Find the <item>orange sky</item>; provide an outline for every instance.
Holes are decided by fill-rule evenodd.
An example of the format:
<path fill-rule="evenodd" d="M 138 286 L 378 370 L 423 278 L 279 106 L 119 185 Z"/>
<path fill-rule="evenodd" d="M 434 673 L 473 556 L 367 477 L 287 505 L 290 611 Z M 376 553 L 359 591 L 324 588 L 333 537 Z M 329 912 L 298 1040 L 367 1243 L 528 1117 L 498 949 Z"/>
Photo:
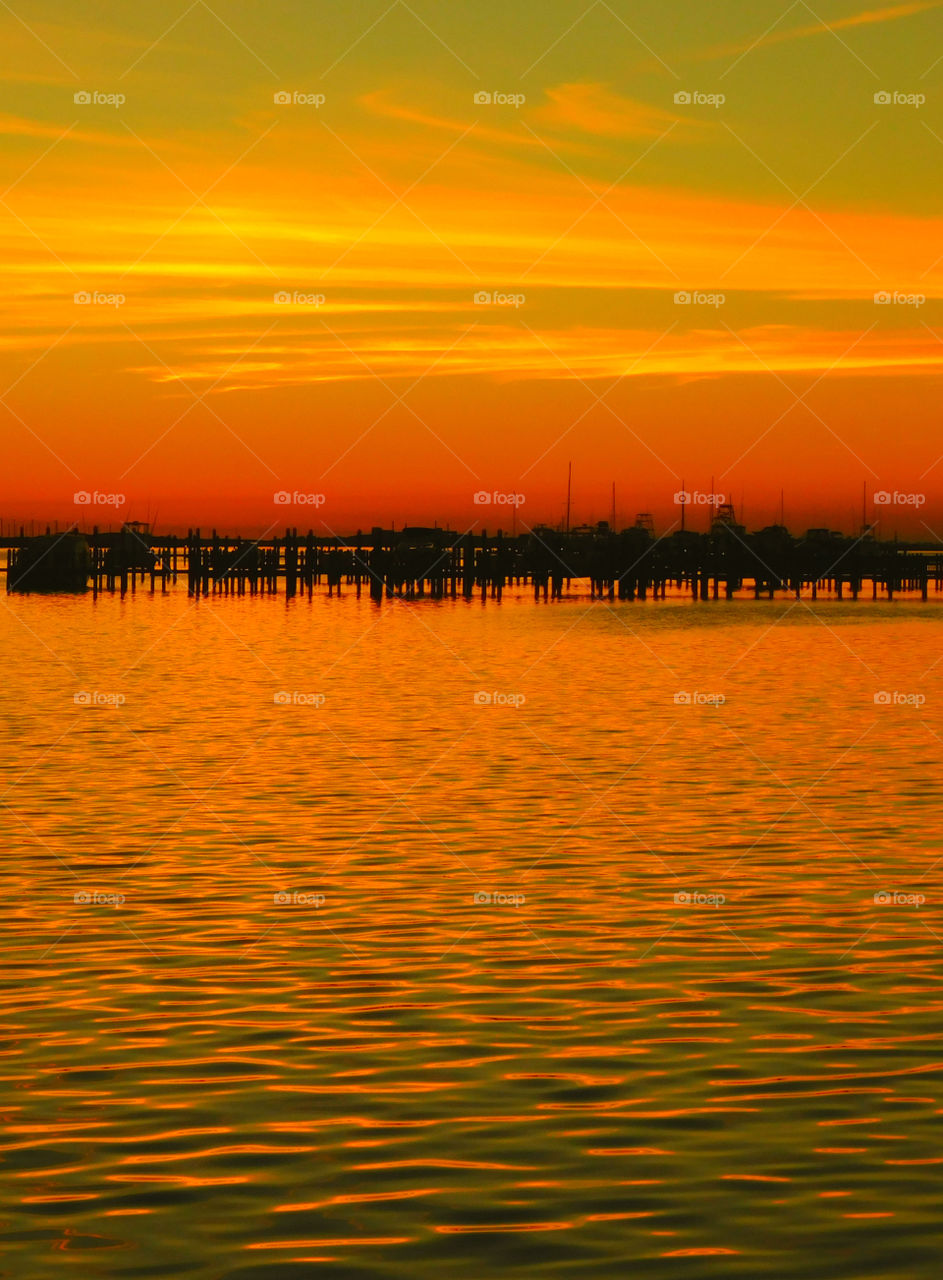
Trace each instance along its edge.
<path fill-rule="evenodd" d="M 943 325 L 939 179 L 943 148 L 943 24 L 938 3 L 778 5 L 761 3 L 683 4 L 684 23 L 652 1 L 621 14 L 607 5 L 435 6 L 300 5 L 196 4 L 155 16 L 119 0 L 101 7 L 96 28 L 56 1 L 28 21 L 0 14 L 8 89 L 0 119 L 0 416 L 5 444 L 0 500 L 3 520 L 156 518 L 160 527 L 215 524 L 248 532 L 286 523 L 344 530 L 381 521 L 500 525 L 509 518 L 473 503 L 477 490 L 523 493 L 519 523 L 560 519 L 572 459 L 576 518 L 608 518 L 613 480 L 620 524 L 649 509 L 666 528 L 679 484 L 729 494 L 753 525 L 776 517 L 783 488 L 789 523 L 849 526 L 861 516 L 861 485 L 926 497 L 879 511 L 884 531 L 943 532 L 938 412 Z M 318 504 L 275 504 L 275 491 L 324 495 Z M 76 491 L 123 497 L 93 506 L 75 504 Z"/>

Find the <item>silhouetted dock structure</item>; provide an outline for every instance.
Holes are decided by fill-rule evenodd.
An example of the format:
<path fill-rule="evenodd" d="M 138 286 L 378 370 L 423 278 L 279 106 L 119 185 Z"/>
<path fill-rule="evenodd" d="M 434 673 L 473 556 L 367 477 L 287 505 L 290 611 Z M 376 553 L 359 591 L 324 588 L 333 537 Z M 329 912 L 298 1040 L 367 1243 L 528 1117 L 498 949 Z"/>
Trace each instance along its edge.
<path fill-rule="evenodd" d="M 3 539 L 8 558 L 7 589 L 13 591 L 82 590 L 83 584 L 94 592 L 167 591 L 185 579 L 190 596 L 299 594 L 365 592 L 377 603 L 385 599 L 500 598 L 505 588 L 531 587 L 536 600 L 558 600 L 575 593 L 622 601 L 664 598 L 670 590 L 704 600 L 750 595 L 765 599 L 784 593 L 893 599 L 897 594 L 918 592 L 924 600 L 943 589 L 943 547 L 878 540 L 870 529 L 855 537 L 817 528 L 795 537 L 781 524 L 750 533 L 733 518 L 732 509 L 720 509 L 708 533 L 679 529 L 657 538 L 649 515 L 639 516 L 634 526 L 616 532 L 605 522 L 566 531 L 539 526 L 518 534 L 459 533 L 439 528 L 374 529 L 347 537 L 325 536 L 288 527 L 282 536 L 253 540 L 191 530 L 186 537 L 152 535 L 146 524 L 128 523 L 118 533 L 78 532 Z"/>

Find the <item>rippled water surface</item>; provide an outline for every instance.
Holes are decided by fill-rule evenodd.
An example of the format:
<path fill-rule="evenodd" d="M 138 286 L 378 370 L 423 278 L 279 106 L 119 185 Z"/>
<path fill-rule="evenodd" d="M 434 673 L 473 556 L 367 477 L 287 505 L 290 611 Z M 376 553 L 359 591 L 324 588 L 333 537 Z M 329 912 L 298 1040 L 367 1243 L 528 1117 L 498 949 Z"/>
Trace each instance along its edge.
<path fill-rule="evenodd" d="M 139 593 L 135 599 L 6 597 L 0 610 L 3 864 L 0 1276 L 25 1277 L 465 1277 L 919 1277 L 937 1274 L 940 1244 L 943 925 L 939 802 L 943 615 L 939 603 L 746 602 L 536 605 L 529 599 L 371 604 L 367 599 L 189 599 Z"/>

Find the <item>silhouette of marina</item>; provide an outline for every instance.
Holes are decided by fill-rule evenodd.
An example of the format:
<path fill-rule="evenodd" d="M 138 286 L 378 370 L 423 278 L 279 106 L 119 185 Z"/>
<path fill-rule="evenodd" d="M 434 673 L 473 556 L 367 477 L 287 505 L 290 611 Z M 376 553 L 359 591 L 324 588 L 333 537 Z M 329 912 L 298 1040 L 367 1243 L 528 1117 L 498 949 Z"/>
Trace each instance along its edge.
<path fill-rule="evenodd" d="M 506 589 L 531 587 L 536 600 L 558 600 L 575 593 L 625 601 L 665 598 L 670 589 L 700 600 L 748 596 L 772 598 L 782 593 L 893 599 L 899 593 L 919 592 L 922 600 L 943 590 L 943 550 L 940 546 L 879 539 L 870 525 L 854 537 L 822 528 L 795 535 L 782 523 L 751 532 L 737 522 L 732 505 L 720 505 L 704 533 L 678 527 L 657 537 L 651 515 L 642 513 L 631 527 L 616 530 L 606 521 L 570 528 L 532 527 L 518 533 L 459 532 L 437 527 L 407 526 L 398 531 L 379 527 L 350 536 L 324 535 L 287 528 L 282 536 L 251 539 L 190 530 L 186 537 L 155 535 L 147 524 L 129 521 L 117 532 L 80 533 L 77 528 L 35 536 L 20 534 L 0 540 L 7 551 L 7 590 L 13 592 L 104 592 L 167 591 L 185 580 L 190 596 L 280 594 L 288 598 L 317 591 L 368 593 L 371 599 L 500 598 Z"/>

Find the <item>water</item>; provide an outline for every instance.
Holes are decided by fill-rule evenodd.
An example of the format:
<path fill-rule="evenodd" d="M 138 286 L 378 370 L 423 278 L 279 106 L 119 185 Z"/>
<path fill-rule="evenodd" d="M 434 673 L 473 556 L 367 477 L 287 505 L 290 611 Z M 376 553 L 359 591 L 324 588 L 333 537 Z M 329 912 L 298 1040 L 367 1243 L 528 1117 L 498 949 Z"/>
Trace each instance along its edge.
<path fill-rule="evenodd" d="M 531 599 L 375 605 L 354 598 L 189 600 L 180 592 L 136 599 L 7 597 L 0 612 L 5 924 L 0 982 L 3 1140 L 0 1276 L 324 1278 L 328 1277 L 639 1276 L 916 1277 L 937 1271 L 943 978 L 939 819 L 941 681 L 938 603 L 763 602 L 535 605 Z"/>

